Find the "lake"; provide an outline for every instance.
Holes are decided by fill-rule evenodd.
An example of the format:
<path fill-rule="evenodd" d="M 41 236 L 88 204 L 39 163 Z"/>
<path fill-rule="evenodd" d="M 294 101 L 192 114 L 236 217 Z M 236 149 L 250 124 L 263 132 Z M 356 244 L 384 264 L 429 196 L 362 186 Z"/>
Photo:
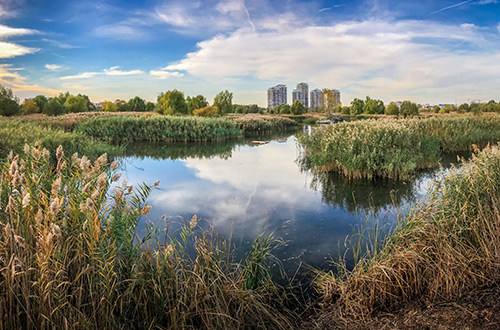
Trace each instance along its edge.
<path fill-rule="evenodd" d="M 302 149 L 295 137 L 291 135 L 270 139 L 269 143 L 257 145 L 247 141 L 206 144 L 135 144 L 127 147 L 127 156 L 120 158 L 121 168 L 129 184 L 150 183 L 160 179 L 159 189 L 152 192 L 148 203 L 153 207 L 150 214 L 141 220 L 138 229 L 139 236 L 145 235 L 147 221 L 161 229 L 170 224 L 184 220 L 188 221 L 196 214 L 201 220 L 202 226 L 213 225 L 216 231 L 226 237 L 232 236 L 237 258 L 245 254 L 256 237 L 263 232 L 270 233 L 274 231 L 287 241 L 287 245 L 275 252 L 288 274 L 293 274 L 300 263 L 323 269 L 331 268 L 331 261 L 344 254 L 346 237 L 353 234 L 360 226 L 367 228 L 373 227 L 376 221 L 387 226 L 381 231 L 386 234 L 396 221 L 396 210 L 405 208 L 413 200 L 424 197 L 431 181 L 446 170 L 441 169 L 420 173 L 410 180 L 397 182 L 390 180 L 356 181 L 346 179 L 338 175 L 316 175 L 310 170 L 304 168 L 300 161 Z M 447 157 L 442 163 L 456 162 L 456 157 Z M 351 254 L 347 253 L 347 259 L 352 261 Z"/>

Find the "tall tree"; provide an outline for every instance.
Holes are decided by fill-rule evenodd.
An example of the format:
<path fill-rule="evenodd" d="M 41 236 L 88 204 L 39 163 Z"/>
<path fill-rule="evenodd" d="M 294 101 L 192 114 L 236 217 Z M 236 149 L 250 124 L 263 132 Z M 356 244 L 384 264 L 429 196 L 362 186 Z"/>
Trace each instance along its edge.
<path fill-rule="evenodd" d="M 399 115 L 399 109 L 398 105 L 394 102 L 390 102 L 388 106 L 387 105 L 386 114 L 389 115 Z"/>
<path fill-rule="evenodd" d="M 189 96 L 186 98 L 186 102 L 188 106 L 188 114 L 192 115 L 194 110 L 203 108 L 208 106 L 208 103 L 206 99 L 203 95 L 196 95 L 198 96 L 190 97 Z"/>
<path fill-rule="evenodd" d="M 159 99 L 158 106 L 160 110 L 163 114 L 167 115 L 188 114 L 188 108 L 184 98 L 184 94 L 177 90 L 172 90 L 160 95 L 162 96 Z"/>
<path fill-rule="evenodd" d="M 37 104 L 39 108 L 39 112 L 42 112 L 43 114 L 44 109 L 48 102 L 48 100 L 46 96 L 42 95 L 38 95 L 33 98 L 33 99 Z"/>
<path fill-rule="evenodd" d="M 57 96 L 53 98 L 49 99 L 47 105 L 43 108 L 43 113 L 47 115 L 55 116 L 64 114 L 65 110 L 65 107 L 61 104 L 59 102 Z"/>
<path fill-rule="evenodd" d="M 0 116 L 10 116 L 15 115 L 19 113 L 19 102 L 18 98 L 14 96 L 11 89 L 4 87 L 0 85 Z"/>
<path fill-rule="evenodd" d="M 118 108 L 116 104 L 112 102 L 108 101 L 104 101 L 101 107 L 103 111 L 108 112 L 114 112 L 118 111 Z"/>
<path fill-rule="evenodd" d="M 146 111 L 154 111 L 155 107 L 156 107 L 154 103 L 152 102 L 148 102 L 150 101 L 146 102 L 145 107 Z"/>
<path fill-rule="evenodd" d="M 66 108 L 66 112 L 69 113 L 73 113 L 86 112 L 89 110 L 88 107 L 88 99 L 81 95 L 73 96 L 75 95 L 69 95 L 71 96 L 67 97 L 65 102 L 64 103 L 64 107 Z"/>
<path fill-rule="evenodd" d="M 372 98 L 367 97 L 363 110 L 364 114 L 383 114 L 385 111 L 385 107 L 383 101 L 375 99 L 370 99 Z"/>
<path fill-rule="evenodd" d="M 146 111 L 146 107 L 145 102 L 143 99 L 138 96 L 132 98 L 128 101 L 128 105 L 129 111 L 137 111 L 141 112 Z"/>
<path fill-rule="evenodd" d="M 334 112 L 336 107 L 335 96 L 332 90 L 328 89 L 323 89 L 322 93 L 323 103 L 323 111 L 324 111 L 328 114 L 330 114 Z"/>
<path fill-rule="evenodd" d="M 290 109 L 290 113 L 294 115 L 299 115 L 303 114 L 307 112 L 307 110 L 304 104 L 297 99 L 297 100 L 294 101 Z"/>
<path fill-rule="evenodd" d="M 410 101 L 405 101 L 401 104 L 400 109 L 400 114 L 404 116 L 405 117 L 411 117 L 415 115 L 418 115 L 419 113 L 417 104 Z"/>
<path fill-rule="evenodd" d="M 350 110 L 350 114 L 353 115 L 358 115 L 363 113 L 364 107 L 365 102 L 363 100 L 356 98 L 351 102 Z"/>
<path fill-rule="evenodd" d="M 222 92 L 221 92 L 215 96 L 214 101 L 214 106 L 216 106 L 219 110 L 219 114 L 224 114 L 232 112 L 233 110 L 232 104 L 233 94 L 227 90 Z"/>
<path fill-rule="evenodd" d="M 22 105 L 22 113 L 26 115 L 30 114 L 39 113 L 40 111 L 40 110 L 37 103 L 32 99 L 28 99 L 30 100 L 25 100 Z"/>

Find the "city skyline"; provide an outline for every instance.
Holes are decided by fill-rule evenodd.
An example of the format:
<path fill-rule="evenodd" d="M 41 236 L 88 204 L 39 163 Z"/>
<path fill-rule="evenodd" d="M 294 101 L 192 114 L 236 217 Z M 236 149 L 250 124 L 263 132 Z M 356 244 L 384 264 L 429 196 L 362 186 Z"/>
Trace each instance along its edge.
<path fill-rule="evenodd" d="M 167 90 L 178 89 L 188 95 L 204 94 L 210 102 L 218 92 L 228 89 L 234 93 L 234 103 L 266 105 L 266 89 L 277 81 L 292 87 L 296 81 L 306 81 L 315 86 L 334 86 L 342 91 L 343 104 L 348 104 L 354 98 L 374 97 L 387 102 L 407 99 L 420 103 L 460 103 L 472 100 L 499 100 L 500 72 L 500 0 L 402 2 L 393 0 L 350 1 L 248 0 L 176 1 L 88 0 L 79 1 L 43 0 L 35 2 L 4 0 L 0 2 L 0 85 L 10 88 L 22 99 L 40 94 L 51 95 L 66 91 L 87 94 L 95 102 L 139 96 L 153 102 L 158 94 Z"/>

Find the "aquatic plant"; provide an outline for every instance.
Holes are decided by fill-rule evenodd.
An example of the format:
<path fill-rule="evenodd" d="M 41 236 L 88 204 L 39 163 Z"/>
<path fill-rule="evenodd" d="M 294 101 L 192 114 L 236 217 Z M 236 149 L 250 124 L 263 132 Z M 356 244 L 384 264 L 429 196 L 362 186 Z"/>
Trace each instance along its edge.
<path fill-rule="evenodd" d="M 120 180 L 116 162 L 109 164 L 105 154 L 91 162 L 87 157 L 76 154 L 67 158 L 62 147 L 58 147 L 51 162 L 51 152 L 37 144 L 33 146 L 26 145 L 21 155 L 11 155 L 0 164 L 0 327 L 8 329 L 81 328 L 154 328 L 186 329 L 290 328 L 289 316 L 279 307 L 282 301 L 277 287 L 269 279 L 265 265 L 269 257 L 270 246 L 276 241 L 271 237 L 265 240 L 265 245 L 257 241 L 245 261 L 237 262 L 232 259 L 230 243 L 209 230 L 201 230 L 196 217 L 176 232 L 167 230 L 163 240 L 152 231 L 142 239 L 137 238 L 136 229 L 139 219 L 149 216 L 151 209 L 146 200 L 154 185 L 141 184 L 134 187 Z"/>
<path fill-rule="evenodd" d="M 472 160 L 463 162 L 462 167 L 453 170 L 436 182 L 428 198 L 412 206 L 409 210 L 409 214 L 403 218 L 399 227 L 387 238 L 381 251 L 372 251 L 368 258 L 361 258 L 352 271 L 346 268 L 338 274 L 328 273 L 321 276 L 317 284 L 327 306 L 321 318 L 330 321 L 350 322 L 366 318 L 376 311 L 390 311 L 411 303 L 428 305 L 445 301 L 453 301 L 476 288 L 496 283 L 500 277 L 500 146 L 486 148 L 473 156 Z"/>
<path fill-rule="evenodd" d="M 496 115 L 479 117 L 467 116 L 449 118 L 439 117 L 423 119 L 390 119 L 368 120 L 340 123 L 315 130 L 311 135 L 303 135 L 298 139 L 305 147 L 305 157 L 310 164 L 324 171 L 335 171 L 352 178 L 361 178 L 384 177 L 403 179 L 420 169 L 438 166 L 441 152 L 471 150 L 474 144 L 485 145 L 489 142 L 500 141 L 500 117 Z"/>

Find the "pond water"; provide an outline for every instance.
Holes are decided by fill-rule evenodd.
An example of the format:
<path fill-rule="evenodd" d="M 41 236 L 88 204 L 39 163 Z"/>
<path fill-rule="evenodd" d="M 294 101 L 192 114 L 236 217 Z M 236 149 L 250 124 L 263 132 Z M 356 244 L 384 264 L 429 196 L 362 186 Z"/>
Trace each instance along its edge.
<path fill-rule="evenodd" d="M 345 252 L 344 242 L 347 235 L 352 235 L 357 226 L 371 227 L 376 219 L 390 225 L 395 222 L 395 208 L 404 208 L 411 200 L 424 197 L 431 180 L 444 170 L 437 170 L 419 174 L 410 180 L 399 182 L 389 180 L 367 181 L 349 181 L 337 175 L 315 175 L 300 164 L 301 148 L 294 136 L 287 136 L 269 140 L 268 144 L 256 145 L 249 142 L 227 142 L 215 144 L 137 144 L 129 146 L 126 157 L 121 158 L 121 167 L 130 185 L 145 182 L 150 184 L 160 179 L 159 189 L 152 192 L 148 202 L 153 208 L 150 214 L 141 220 L 138 229 L 138 235 L 145 235 L 147 222 L 153 223 L 160 229 L 180 219 L 190 220 L 194 214 L 206 224 L 213 224 L 216 231 L 226 237 L 232 234 L 237 256 L 243 256 L 255 238 L 263 232 L 269 233 L 279 229 L 276 233 L 287 241 L 287 245 L 276 252 L 288 274 L 293 274 L 301 262 L 316 268 L 327 269 L 331 267 L 331 260 L 336 259 Z M 447 164 L 454 159 L 445 159 L 442 163 Z"/>

